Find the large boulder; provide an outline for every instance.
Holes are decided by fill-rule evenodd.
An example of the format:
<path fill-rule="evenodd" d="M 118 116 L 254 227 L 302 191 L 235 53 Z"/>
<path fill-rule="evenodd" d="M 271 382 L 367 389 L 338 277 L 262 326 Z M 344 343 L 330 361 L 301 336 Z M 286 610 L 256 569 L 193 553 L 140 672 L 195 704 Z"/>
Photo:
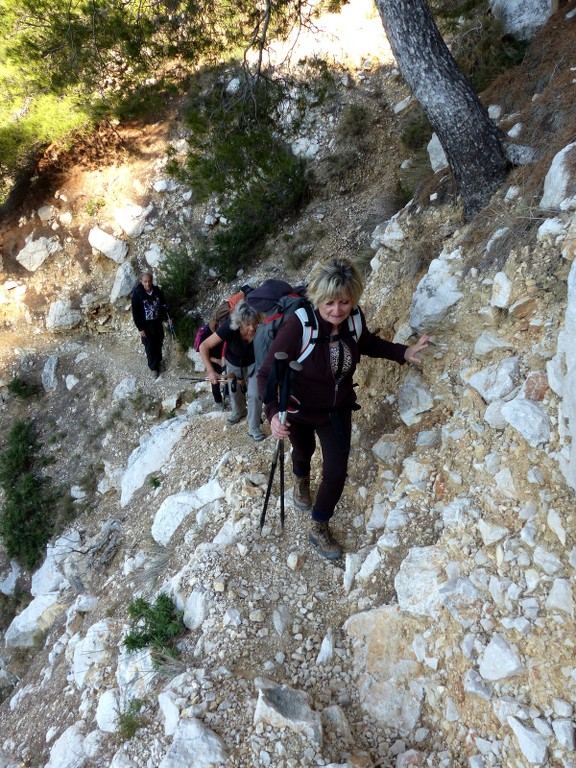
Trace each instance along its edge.
<path fill-rule="evenodd" d="M 501 19 L 506 33 L 523 40 L 529 40 L 546 22 L 551 15 L 557 8 L 558 4 L 557 0 L 491 0 L 492 13 Z"/>

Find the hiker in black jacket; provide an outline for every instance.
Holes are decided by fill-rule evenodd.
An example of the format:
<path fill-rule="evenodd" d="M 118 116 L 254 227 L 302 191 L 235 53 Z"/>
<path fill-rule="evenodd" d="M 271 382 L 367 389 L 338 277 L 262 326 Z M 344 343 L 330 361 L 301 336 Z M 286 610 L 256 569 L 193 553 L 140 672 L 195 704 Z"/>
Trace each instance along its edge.
<path fill-rule="evenodd" d="M 161 369 L 162 359 L 162 350 L 164 335 L 163 320 L 168 320 L 168 312 L 165 298 L 161 289 L 153 284 L 153 277 L 151 273 L 145 271 L 141 276 L 140 282 L 135 288 L 132 295 L 132 315 L 135 324 L 140 333 L 141 340 L 145 348 L 148 364 L 154 378 L 158 377 Z"/>

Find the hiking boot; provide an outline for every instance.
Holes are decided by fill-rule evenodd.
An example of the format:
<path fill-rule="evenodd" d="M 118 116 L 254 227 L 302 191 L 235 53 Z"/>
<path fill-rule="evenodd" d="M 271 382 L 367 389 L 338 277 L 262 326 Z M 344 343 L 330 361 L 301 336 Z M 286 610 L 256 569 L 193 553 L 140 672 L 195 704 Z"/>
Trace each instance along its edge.
<path fill-rule="evenodd" d="M 154 369 L 155 370 L 151 370 L 151 374 L 154 379 L 158 379 L 160 374 L 159 371 Z"/>
<path fill-rule="evenodd" d="M 320 555 L 328 559 L 336 559 L 341 557 L 342 553 L 342 549 L 340 545 L 333 537 L 327 522 L 322 522 L 313 520 L 311 529 L 309 533 L 309 541 L 317 550 Z"/>
<path fill-rule="evenodd" d="M 233 425 L 239 423 L 242 419 L 246 417 L 248 411 L 244 410 L 245 411 L 231 413 L 227 420 L 229 424 Z"/>
<path fill-rule="evenodd" d="M 305 477 L 295 476 L 295 480 L 293 492 L 293 497 L 294 505 L 298 510 L 305 511 L 310 511 L 312 504 L 310 489 L 310 477 L 309 475 Z"/>
<path fill-rule="evenodd" d="M 224 406 L 222 402 L 218 402 L 214 404 L 214 410 L 218 411 L 222 411 L 224 410 Z"/>
<path fill-rule="evenodd" d="M 266 436 L 258 427 L 257 429 L 251 430 L 250 429 L 249 434 L 256 442 L 260 442 L 263 441 L 266 437 Z"/>

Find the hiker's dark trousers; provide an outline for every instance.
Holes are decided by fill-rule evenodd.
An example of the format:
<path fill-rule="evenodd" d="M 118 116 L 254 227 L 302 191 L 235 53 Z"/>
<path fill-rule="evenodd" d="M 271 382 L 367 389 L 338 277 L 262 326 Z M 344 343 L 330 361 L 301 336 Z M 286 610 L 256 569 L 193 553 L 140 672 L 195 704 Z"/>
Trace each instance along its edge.
<path fill-rule="evenodd" d="M 162 360 L 162 349 L 164 338 L 164 331 L 162 321 L 148 321 L 144 329 L 147 336 L 141 338 L 144 345 L 147 358 L 148 366 L 150 370 L 159 371 Z"/>
<path fill-rule="evenodd" d="M 326 422 L 319 425 L 310 425 L 289 420 L 293 470 L 295 474 L 302 477 L 310 474 L 312 456 L 315 449 L 315 436 L 317 435 L 320 442 L 322 453 L 322 478 L 312 510 L 312 518 L 321 522 L 330 520 L 343 491 L 346 477 L 351 437 L 351 410 L 339 411 L 336 419 L 328 417 Z"/>

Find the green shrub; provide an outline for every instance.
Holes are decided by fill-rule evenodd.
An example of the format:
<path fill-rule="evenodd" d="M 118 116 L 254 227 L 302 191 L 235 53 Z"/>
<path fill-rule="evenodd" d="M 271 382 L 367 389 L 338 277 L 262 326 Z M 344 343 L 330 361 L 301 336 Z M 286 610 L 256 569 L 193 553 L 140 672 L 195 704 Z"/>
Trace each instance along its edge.
<path fill-rule="evenodd" d="M 119 737 L 124 741 L 130 740 L 135 734 L 137 730 L 145 724 L 145 720 L 139 714 L 144 704 L 143 700 L 134 697 L 129 703 L 125 711 L 118 714 L 118 728 L 117 732 Z"/>
<path fill-rule="evenodd" d="M 41 448 L 32 425 L 28 422 L 19 419 L 13 426 L 8 436 L 7 445 L 0 457 L 0 482 L 5 494 L 4 506 L 0 518 L 0 532 L 8 555 L 16 560 L 26 568 L 31 569 L 37 565 L 54 530 L 58 507 L 59 494 L 52 490 L 49 479 L 42 476 L 39 471 L 40 466 L 45 463 L 39 454 Z"/>
<path fill-rule="evenodd" d="M 130 652 L 150 646 L 153 650 L 154 659 L 158 662 L 161 653 L 175 656 L 179 655 L 174 645 L 176 638 L 184 633 L 186 629 L 182 619 L 182 613 L 177 610 L 171 598 L 163 593 L 159 593 L 153 604 L 141 597 L 137 598 L 130 604 L 128 611 L 131 622 L 131 629 L 122 642 Z"/>
<path fill-rule="evenodd" d="M 263 245 L 265 240 L 288 215 L 296 212 L 308 196 L 308 185 L 305 162 L 293 156 L 288 150 L 277 148 L 276 158 L 277 166 L 268 168 L 264 178 L 255 178 L 249 189 L 234 199 L 226 211 L 226 216 L 230 221 L 229 226 L 217 232 L 214 238 L 214 252 L 208 257 L 208 262 L 226 278 L 231 279 L 236 275 L 239 269 L 248 265 L 258 253 L 258 248 Z"/>
<path fill-rule="evenodd" d="M 32 569 L 39 563 L 46 545 L 52 536 L 62 530 L 73 518 L 75 509 L 69 494 L 64 494 L 60 488 L 54 488 L 50 479 L 42 475 L 40 469 L 52 461 L 40 454 L 41 447 L 31 423 L 21 420 L 15 422 L 8 436 L 6 448 L 0 456 L 0 482 L 5 494 L 4 504 L 0 517 L 0 533 L 8 554 L 26 568 Z"/>
<path fill-rule="evenodd" d="M 370 122 L 370 118 L 368 110 L 363 105 L 349 104 L 344 110 L 340 118 L 337 129 L 337 134 L 340 139 L 357 139 L 365 135 L 369 128 Z"/>
<path fill-rule="evenodd" d="M 490 5 L 486 0 L 435 0 L 431 5 L 437 22 L 444 35 L 449 38 L 451 52 L 459 67 L 469 80 L 475 91 L 479 93 L 486 89 L 501 73 L 523 61 L 528 42 L 517 40 L 505 33 L 501 20 L 491 12 Z"/>
<path fill-rule="evenodd" d="M 420 107 L 414 107 L 407 116 L 406 120 L 404 123 L 400 138 L 403 144 L 408 148 L 414 151 L 418 151 L 427 145 L 433 133 L 431 124 L 423 111 Z"/>
<path fill-rule="evenodd" d="M 294 155 L 278 134 L 277 106 L 285 94 L 280 86 L 263 80 L 249 83 L 243 78 L 239 94 L 227 95 L 221 85 L 232 76 L 230 70 L 215 69 L 210 73 L 215 82 L 206 87 L 198 80 L 187 104 L 186 120 L 190 130 L 190 150 L 183 168 L 173 160 L 168 163 L 168 170 L 193 188 L 198 200 L 207 200 L 212 194 L 222 198 L 221 210 L 229 225 L 218 228 L 206 257 L 208 264 L 226 278 L 231 278 L 242 268 L 246 267 L 260 253 L 266 238 L 288 216 L 296 212 L 307 198 L 309 191 L 305 162 Z"/>
<path fill-rule="evenodd" d="M 8 383 L 8 391 L 20 398 L 25 399 L 32 397 L 39 392 L 38 386 L 19 376 L 14 376 Z"/>
<path fill-rule="evenodd" d="M 168 253 L 162 264 L 161 273 L 162 288 L 166 296 L 169 309 L 173 311 L 175 307 L 179 307 L 196 298 L 198 287 L 198 283 L 201 276 L 201 262 L 198 256 L 184 248 Z"/>

